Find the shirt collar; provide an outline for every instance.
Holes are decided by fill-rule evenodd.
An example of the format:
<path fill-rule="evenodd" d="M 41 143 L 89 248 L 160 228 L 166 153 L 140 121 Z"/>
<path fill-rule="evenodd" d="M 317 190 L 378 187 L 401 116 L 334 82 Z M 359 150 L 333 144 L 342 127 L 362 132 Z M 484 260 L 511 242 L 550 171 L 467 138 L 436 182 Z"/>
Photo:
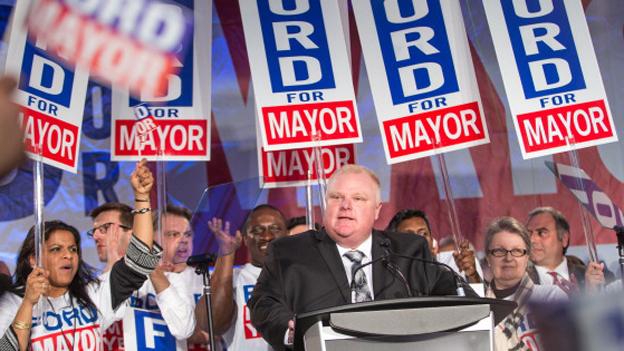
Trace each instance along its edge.
<path fill-rule="evenodd" d="M 336 243 L 336 246 L 338 250 L 340 256 L 342 257 L 346 252 L 359 250 L 360 251 L 364 254 L 366 258 L 371 259 L 372 259 L 372 234 L 368 236 L 368 237 L 365 241 L 356 248 L 354 249 L 345 248 Z"/>
<path fill-rule="evenodd" d="M 553 271 L 557 273 L 560 276 L 568 280 L 570 279 L 566 256 L 564 256 L 562 261 Z M 544 276 L 548 274 L 548 272 L 552 272 L 551 271 L 545 267 L 536 265 L 536 270 Z"/>

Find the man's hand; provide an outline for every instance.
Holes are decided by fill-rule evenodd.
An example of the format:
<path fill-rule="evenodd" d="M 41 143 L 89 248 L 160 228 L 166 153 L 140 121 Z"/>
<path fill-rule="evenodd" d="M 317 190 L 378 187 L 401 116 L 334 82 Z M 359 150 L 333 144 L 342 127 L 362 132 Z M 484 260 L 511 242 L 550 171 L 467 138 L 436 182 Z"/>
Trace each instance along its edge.
<path fill-rule="evenodd" d="M 214 234 L 219 243 L 219 256 L 225 256 L 229 255 L 233 253 L 240 247 L 242 240 L 242 234 L 237 229 L 235 237 L 230 235 L 230 224 L 227 220 L 224 225 L 222 219 L 218 218 L 212 218 L 208 223 L 209 228 Z"/>
<path fill-rule="evenodd" d="M 169 281 L 164 272 L 173 272 L 173 264 L 164 262 L 161 262 L 156 268 L 150 275 L 150 279 L 152 283 L 157 294 L 167 289 L 170 285 Z"/>
<path fill-rule="evenodd" d="M 153 176 L 151 172 L 147 166 L 147 159 L 143 159 L 138 162 L 135 169 L 131 175 L 131 183 L 136 197 L 143 198 L 149 196 L 154 180 Z"/>
<path fill-rule="evenodd" d="M 16 80 L 8 76 L 0 77 L 0 179 L 21 163 L 25 159 L 23 137 L 23 133 L 18 119 L 19 111 L 19 106 L 12 101 L 11 96 L 16 86 Z"/>
<path fill-rule="evenodd" d="M 585 274 L 585 279 L 586 289 L 589 291 L 598 291 L 605 282 L 604 273 L 604 263 L 601 263 L 590 261 L 586 269 Z"/>
<path fill-rule="evenodd" d="M 294 320 L 289 320 L 288 325 L 288 341 L 287 339 L 288 345 L 292 345 L 294 342 L 295 323 Z"/>
<path fill-rule="evenodd" d="M 481 282 L 481 278 L 480 278 L 476 269 L 476 259 L 474 251 L 469 247 L 469 242 L 464 239 L 459 246 L 459 251 L 454 251 L 453 256 L 456 264 L 460 270 L 464 272 L 470 284 L 471 283 L 477 283 Z"/>

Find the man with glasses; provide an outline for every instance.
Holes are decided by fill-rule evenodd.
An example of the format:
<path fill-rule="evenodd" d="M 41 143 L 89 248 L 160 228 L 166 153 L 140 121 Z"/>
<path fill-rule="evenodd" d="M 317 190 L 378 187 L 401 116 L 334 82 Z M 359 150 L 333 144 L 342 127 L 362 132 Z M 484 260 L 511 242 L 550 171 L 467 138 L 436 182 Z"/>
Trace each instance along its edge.
<path fill-rule="evenodd" d="M 102 272 L 109 272 L 113 264 L 123 257 L 128 246 L 132 231 L 133 216 L 131 207 L 125 204 L 116 202 L 108 202 L 94 209 L 90 215 L 93 220 L 93 228 L 86 233 L 95 240 L 98 257 L 100 261 L 107 264 Z"/>
<path fill-rule="evenodd" d="M 164 253 L 163 262 L 150 274 L 148 279 L 140 289 L 135 292 L 129 300 L 129 308 L 125 309 L 124 320 L 113 324 L 103 335 L 104 350 L 115 351 L 124 349 L 124 345 L 133 344 L 132 349 L 143 349 L 139 342 L 150 342 L 165 349 L 187 350 L 186 341 L 193 333 L 195 326 L 193 295 L 188 288 L 188 274 L 172 276 L 170 272 L 183 272 L 186 267 L 185 262 L 192 249 L 190 230 L 189 222 L 191 214 L 188 210 L 176 207 L 168 206 L 163 221 L 163 241 Z M 133 220 L 132 208 L 122 203 L 106 203 L 93 210 L 91 216 L 94 221 L 94 227 L 86 233 L 95 240 L 99 260 L 107 263 L 101 278 L 105 280 L 112 264 L 125 255 L 131 233 L 131 224 Z M 124 322 L 147 323 L 142 316 L 145 312 L 160 313 L 160 317 L 151 319 L 154 326 L 148 331 L 143 328 L 137 328 L 133 325 L 123 327 Z M 178 260 L 176 255 L 181 254 L 176 248 L 186 246 L 185 257 Z M 161 324 L 164 319 L 166 330 L 155 326 Z M 154 229 L 160 228 L 158 221 L 154 220 Z M 146 334 L 139 338 L 139 333 Z M 183 236 L 184 243 L 180 243 Z"/>
<path fill-rule="evenodd" d="M 213 297 L 212 298 L 214 329 L 215 334 L 222 335 L 227 345 L 227 350 L 242 350 L 251 351 L 271 349 L 252 325 L 248 303 L 265 260 L 269 244 L 274 240 L 288 235 L 285 218 L 277 208 L 264 204 L 256 207 L 249 214 L 242 227 L 242 234 L 238 230 L 234 238 L 229 235 L 229 223 L 224 223 L 219 219 L 214 219 L 209 223 L 209 227 L 221 241 L 220 249 L 221 254 L 216 263 L 212 278 Z M 239 268 L 234 268 L 235 251 L 240 245 L 242 239 L 249 250 L 250 262 Z M 203 330 L 208 330 L 205 312 L 205 299 L 201 299 L 196 308 L 197 319 L 198 323 Z"/>

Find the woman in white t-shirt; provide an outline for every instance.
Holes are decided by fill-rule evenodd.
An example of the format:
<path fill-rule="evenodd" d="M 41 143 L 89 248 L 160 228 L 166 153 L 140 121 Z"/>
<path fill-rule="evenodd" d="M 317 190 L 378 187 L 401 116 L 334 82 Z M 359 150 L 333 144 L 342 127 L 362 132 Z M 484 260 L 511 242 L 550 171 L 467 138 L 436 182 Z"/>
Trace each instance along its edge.
<path fill-rule="evenodd" d="M 486 297 L 510 300 L 518 304 L 516 309 L 495 327 L 494 340 L 495 350 L 526 350 L 539 351 L 541 347 L 539 339 L 539 331 L 536 330 L 527 306 L 529 301 L 541 301 L 566 300 L 567 296 L 558 286 L 535 285 L 526 272 L 531 248 L 529 233 L 525 227 L 516 219 L 509 217 L 503 217 L 495 220 L 486 229 L 485 241 L 486 259 L 491 268 L 493 277 L 486 290 Z"/>
<path fill-rule="evenodd" d="M 80 246 L 80 235 L 76 228 L 60 221 L 45 222 L 44 241 L 42 248 L 42 267 L 36 267 L 35 256 L 34 226 L 29 232 L 19 252 L 15 276 L 15 293 L 7 292 L 1 298 L 0 304 L 19 305 L 16 311 L 4 311 L 0 316 L 0 325 L 10 325 L 0 340 L 0 350 L 24 350 L 29 349 L 50 351 L 59 349 L 76 350 L 101 350 L 101 333 L 115 320 L 122 316 L 117 310 L 133 291 L 140 287 L 158 263 L 162 250 L 153 244 L 153 229 L 150 216 L 149 195 L 153 182 L 153 178 L 143 159 L 132 174 L 131 182 L 135 193 L 135 213 L 133 227 L 133 235 L 125 257 L 117 262 L 109 273 L 98 279 L 94 278 L 94 274 L 82 258 Z"/>

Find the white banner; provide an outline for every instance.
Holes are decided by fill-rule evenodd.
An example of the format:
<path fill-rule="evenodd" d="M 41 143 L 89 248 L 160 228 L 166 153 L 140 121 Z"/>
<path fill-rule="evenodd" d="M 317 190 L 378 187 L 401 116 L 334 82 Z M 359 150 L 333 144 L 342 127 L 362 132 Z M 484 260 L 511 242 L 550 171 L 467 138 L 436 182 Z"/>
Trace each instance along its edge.
<path fill-rule="evenodd" d="M 489 137 L 481 102 L 459 1 L 455 0 L 440 0 L 386 1 L 363 0 L 352 2 L 369 79 L 373 96 L 387 160 L 389 164 L 411 160 L 441 152 L 451 151 L 488 143 Z"/>
<path fill-rule="evenodd" d="M 111 156 L 113 160 L 137 160 L 144 157 L 149 160 L 190 161 L 210 161 L 211 80 L 212 20 L 212 1 L 198 0 L 194 2 L 194 26 L 192 46 L 186 49 L 186 55 L 183 62 L 178 62 L 180 68 L 177 74 L 170 74 L 165 95 L 142 94 L 138 100 L 129 96 L 128 90 L 118 88 L 113 90 L 112 107 Z M 141 139 L 143 123 L 137 123 L 133 107 L 142 104 L 147 105 L 157 129 L 145 134 L 144 143 L 141 143 Z M 161 149 L 165 151 L 161 158 L 158 154 Z"/>
<path fill-rule="evenodd" d="M 336 0 L 302 0 L 294 2 L 294 6 L 285 6 L 283 0 L 239 0 L 256 102 L 256 112 L 259 119 L 263 147 L 270 151 L 309 147 L 313 145 L 313 136 L 318 135 L 323 146 L 361 142 L 363 138 L 355 101 L 349 58 L 346 47 L 339 7 Z"/>
<path fill-rule="evenodd" d="M 72 71 L 63 66 L 48 53 L 45 43 L 38 41 L 35 46 L 27 40 L 28 33 L 24 27 L 25 17 L 30 4 L 30 0 L 18 0 L 14 9 L 5 69 L 7 74 L 15 76 L 19 83 L 15 93 L 15 100 L 22 110 L 21 121 L 24 132 L 25 145 L 28 155 L 33 159 L 35 150 L 40 145 L 43 162 L 70 172 L 77 173 L 81 128 L 88 81 L 87 72 L 80 70 Z"/>
<path fill-rule="evenodd" d="M 503 0 L 484 0 L 484 5 L 511 111 L 523 158 L 527 159 L 562 152 L 567 150 L 603 144 L 618 140 L 581 1 L 577 0 Z"/>

